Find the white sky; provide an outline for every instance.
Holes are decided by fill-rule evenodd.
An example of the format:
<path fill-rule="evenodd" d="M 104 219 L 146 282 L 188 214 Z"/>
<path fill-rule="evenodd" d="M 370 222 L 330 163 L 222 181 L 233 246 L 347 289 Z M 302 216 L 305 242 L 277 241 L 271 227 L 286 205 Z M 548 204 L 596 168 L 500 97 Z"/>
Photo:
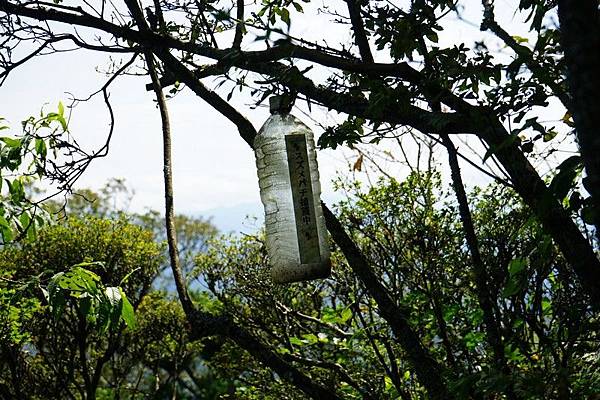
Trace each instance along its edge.
<path fill-rule="evenodd" d="M 240 220 L 239 209 L 260 213 L 260 201 L 253 154 L 232 124 L 186 89 L 169 102 L 173 136 L 173 147 L 175 202 L 177 212 L 193 214 L 227 214 L 229 209 Z M 163 210 L 162 159 L 160 119 L 153 101 L 153 93 L 145 91 L 145 84 L 149 82 L 148 77 L 122 77 L 111 86 L 110 93 L 116 120 L 115 132 L 107 158 L 95 160 L 76 186 L 99 189 L 111 177 L 123 178 L 136 193 L 131 206 L 132 211 L 142 211 L 147 208 Z M 81 98 L 98 89 L 107 78 L 95 70 L 108 65 L 106 55 L 85 51 L 78 51 L 36 58 L 14 71 L 0 90 L 0 115 L 6 118 L 14 129 L 20 127 L 20 120 L 38 112 L 45 103 L 48 110 L 55 109 L 59 99 L 68 106 L 69 92 Z M 108 130 L 108 115 L 101 98 L 97 96 L 94 100 L 81 104 L 74 110 L 69 129 L 81 144 L 100 146 Z M 348 27 L 325 22 L 323 18 L 307 18 L 312 13 L 308 9 L 305 16 L 292 14 L 292 34 L 306 39 L 326 37 L 329 44 L 348 43 L 351 38 Z M 357 153 L 347 150 L 319 151 L 319 160 L 324 201 L 330 202 L 340 197 L 333 192 L 331 182 L 340 171 L 348 173 L 347 158 L 355 159 Z M 469 46 L 483 35 L 477 27 L 462 23 L 449 23 L 449 29 L 440 34 L 440 45 L 462 42 Z M 268 110 L 264 107 L 251 111 L 247 106 L 248 99 L 235 94 L 231 102 L 252 121 L 257 129 L 268 116 Z M 526 27 L 513 21 L 514 6 L 507 7 L 508 2 L 497 1 L 497 18 L 508 21 L 511 33 L 522 36 L 526 35 Z M 480 24 L 480 1 L 468 0 L 467 15 L 472 22 Z M 487 182 L 483 174 L 463 166 L 466 181 L 471 184 Z M 336 113 L 313 112 L 312 118 L 338 120 Z M 310 121 L 297 110 L 294 114 L 310 126 Z M 445 154 L 441 153 L 440 162 L 445 165 Z M 407 171 L 396 170 L 401 175 Z"/>

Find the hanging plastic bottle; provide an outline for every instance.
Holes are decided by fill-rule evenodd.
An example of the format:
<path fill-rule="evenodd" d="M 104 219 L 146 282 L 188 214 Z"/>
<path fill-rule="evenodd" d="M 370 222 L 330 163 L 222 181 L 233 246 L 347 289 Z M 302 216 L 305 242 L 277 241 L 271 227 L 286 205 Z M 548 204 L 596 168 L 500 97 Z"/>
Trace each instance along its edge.
<path fill-rule="evenodd" d="M 292 103 L 291 98 L 284 96 L 272 96 L 270 100 L 271 115 L 264 124 L 255 139 L 254 143 L 261 198 L 265 211 L 266 245 L 272 266 L 272 278 L 274 282 L 284 283 L 328 277 L 330 273 L 331 267 L 327 232 L 320 202 L 320 184 L 313 133 L 309 128 L 289 113 Z"/>

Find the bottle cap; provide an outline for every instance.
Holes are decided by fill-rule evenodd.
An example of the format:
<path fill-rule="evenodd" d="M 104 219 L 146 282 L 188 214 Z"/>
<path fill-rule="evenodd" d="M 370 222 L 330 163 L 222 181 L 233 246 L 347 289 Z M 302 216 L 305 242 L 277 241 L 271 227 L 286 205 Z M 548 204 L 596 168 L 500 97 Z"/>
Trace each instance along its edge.
<path fill-rule="evenodd" d="M 271 114 L 288 114 L 291 110 L 294 103 L 294 99 L 291 94 L 285 94 L 281 95 L 274 95 L 269 98 L 270 110 Z"/>

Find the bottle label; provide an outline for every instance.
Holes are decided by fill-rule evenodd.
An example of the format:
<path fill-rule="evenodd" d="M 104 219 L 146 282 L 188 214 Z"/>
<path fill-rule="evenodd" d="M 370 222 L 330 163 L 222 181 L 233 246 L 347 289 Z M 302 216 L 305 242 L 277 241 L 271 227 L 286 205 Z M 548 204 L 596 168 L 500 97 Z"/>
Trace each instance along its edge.
<path fill-rule="evenodd" d="M 300 259 L 301 264 L 316 263 L 320 262 L 320 257 L 319 240 L 318 236 L 311 176 L 309 166 L 306 139 L 305 134 L 294 134 L 285 136 L 290 179 L 298 242 Z"/>

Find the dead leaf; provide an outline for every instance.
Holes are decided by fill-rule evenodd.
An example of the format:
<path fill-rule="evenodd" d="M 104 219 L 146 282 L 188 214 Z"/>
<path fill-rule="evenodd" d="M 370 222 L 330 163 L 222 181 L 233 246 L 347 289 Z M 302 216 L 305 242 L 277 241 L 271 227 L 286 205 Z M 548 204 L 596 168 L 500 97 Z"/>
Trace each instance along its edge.
<path fill-rule="evenodd" d="M 363 156 L 361 153 L 360 155 L 354 164 L 353 169 L 353 171 L 356 171 L 361 172 L 362 170 Z"/>

